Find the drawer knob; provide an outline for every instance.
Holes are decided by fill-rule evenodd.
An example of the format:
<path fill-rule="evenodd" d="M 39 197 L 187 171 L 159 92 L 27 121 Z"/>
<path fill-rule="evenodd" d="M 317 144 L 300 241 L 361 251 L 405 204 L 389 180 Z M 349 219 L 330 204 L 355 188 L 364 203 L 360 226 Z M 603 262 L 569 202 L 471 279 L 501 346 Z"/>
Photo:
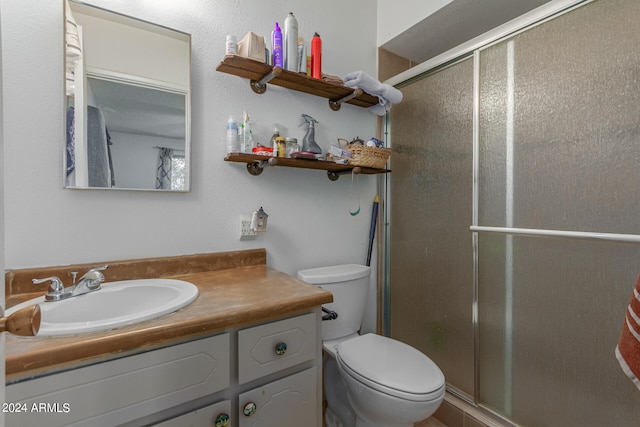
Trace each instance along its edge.
<path fill-rule="evenodd" d="M 286 343 L 282 342 L 276 344 L 275 349 L 276 354 L 280 356 L 285 354 L 287 349 L 287 347 Z"/>
<path fill-rule="evenodd" d="M 248 417 L 252 416 L 257 410 L 257 407 L 255 403 L 251 402 L 248 402 L 243 408 L 243 414 Z"/>
<path fill-rule="evenodd" d="M 226 427 L 230 426 L 230 419 L 229 415 L 225 413 L 220 413 L 215 419 L 214 427 Z"/>

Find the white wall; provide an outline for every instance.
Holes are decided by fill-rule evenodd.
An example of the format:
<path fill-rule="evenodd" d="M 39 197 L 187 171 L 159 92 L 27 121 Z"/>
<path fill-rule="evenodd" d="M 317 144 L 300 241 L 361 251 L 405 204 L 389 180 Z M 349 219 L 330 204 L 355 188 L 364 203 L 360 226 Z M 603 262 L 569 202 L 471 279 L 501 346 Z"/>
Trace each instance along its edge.
<path fill-rule="evenodd" d="M 361 69 L 375 76 L 376 29 L 363 22 L 376 22 L 376 8 L 367 0 L 338 1 L 282 0 L 259 2 L 196 0 L 94 0 L 90 3 L 192 34 L 192 193 L 169 194 L 148 192 L 63 189 L 63 1 L 1 0 L 5 143 L 5 265 L 6 269 L 222 251 L 266 247 L 268 265 L 291 274 L 300 269 L 335 263 L 365 262 L 372 200 L 376 192 L 375 176 L 360 176 L 353 195 L 349 175 L 331 183 L 321 171 L 280 168 L 267 169 L 260 177 L 249 176 L 243 165 L 225 162 L 224 130 L 229 113 L 238 117 L 246 109 L 255 123 L 254 130 L 260 141 L 268 140 L 274 122 L 283 123 L 289 135 L 302 139 L 301 112 L 317 118 L 316 139 L 323 148 L 338 137 L 372 137 L 377 117 L 363 109 L 346 105 L 339 113 L 328 109 L 327 100 L 271 86 L 263 96 L 252 93 L 246 80 L 214 71 L 224 54 L 225 35 L 234 34 L 240 38 L 250 30 L 268 37 L 276 19 L 281 23 L 290 10 L 297 15 L 301 35 L 308 40 L 315 31 L 323 38 L 323 72 L 338 75 Z M 252 213 L 262 205 L 269 216 L 269 232 L 250 242 L 239 241 L 239 215 Z M 354 218 L 348 214 L 350 198 L 359 196 L 363 212 Z"/>
<path fill-rule="evenodd" d="M 0 271 L 4 271 L 4 259 L 5 258 L 4 241 L 4 167 L 0 173 Z M 3 107 L 2 103 L 0 103 L 0 164 L 3 164 L 4 152 L 4 144 Z M 0 280 L 0 315 L 4 317 L 5 299 L 5 284 L 4 280 Z M 4 360 L 5 356 L 5 334 L 0 334 L 0 358 Z M 0 55 L 0 99 L 3 99 L 2 68 L 2 58 Z M 0 384 L 5 384 L 5 363 L 0 365 Z M 0 386 L 0 401 L 5 403 L 5 386 Z M 5 427 L 4 412 L 0 416 L 0 427 Z M 0 46 L 2 42 L 2 36 L 1 32 L 2 24 L 2 16 L 0 12 Z M 3 8 L 0 3 L 0 10 Z"/>
<path fill-rule="evenodd" d="M 109 132 L 114 145 L 110 146 L 113 163 L 116 186 L 122 188 L 155 188 L 159 156 L 158 146 L 180 150 L 184 150 L 184 139 L 180 140 L 127 133 Z"/>
<path fill-rule="evenodd" d="M 421 21 L 425 18 L 453 1 L 454 0 L 432 0 L 428 1 L 420 0 L 377 0 L 377 25 L 378 29 L 377 38 L 377 47 L 382 45 Z"/>

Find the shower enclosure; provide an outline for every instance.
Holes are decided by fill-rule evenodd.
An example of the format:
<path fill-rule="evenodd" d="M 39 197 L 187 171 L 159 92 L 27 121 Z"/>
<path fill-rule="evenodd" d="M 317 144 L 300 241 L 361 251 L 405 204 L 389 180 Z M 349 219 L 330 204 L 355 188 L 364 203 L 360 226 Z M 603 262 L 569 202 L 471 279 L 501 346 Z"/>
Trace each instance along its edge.
<path fill-rule="evenodd" d="M 509 34 L 491 37 L 471 48 L 437 58 L 418 74 L 397 84 L 404 94 L 404 102 L 392 108 L 388 120 L 392 174 L 388 177 L 386 220 L 386 334 L 420 348 L 442 368 L 450 392 L 487 411 L 522 426 L 636 426 L 640 419 L 640 392 L 620 370 L 614 353 L 631 293 L 640 271 L 640 33 L 637 29 L 640 7 L 638 0 L 598 0 L 589 2 L 568 2 L 551 16 L 538 16 L 511 26 Z"/>

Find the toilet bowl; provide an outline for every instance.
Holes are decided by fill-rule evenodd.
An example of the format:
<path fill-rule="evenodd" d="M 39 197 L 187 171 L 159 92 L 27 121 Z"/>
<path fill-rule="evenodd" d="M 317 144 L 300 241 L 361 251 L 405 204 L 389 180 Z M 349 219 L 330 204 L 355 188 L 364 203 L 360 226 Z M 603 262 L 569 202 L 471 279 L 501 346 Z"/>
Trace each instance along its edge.
<path fill-rule="evenodd" d="M 435 412 L 445 397 L 445 377 L 436 364 L 419 350 L 397 340 L 374 334 L 359 335 L 369 284 L 370 267 L 351 264 L 316 268 L 298 272 L 298 278 L 308 283 L 319 286 L 333 293 L 334 302 L 324 307 L 337 313 L 337 319 L 322 321 L 323 348 L 326 355 L 324 366 L 325 396 L 328 404 L 325 415 L 326 427 L 412 427 L 415 423 L 427 418 Z"/>

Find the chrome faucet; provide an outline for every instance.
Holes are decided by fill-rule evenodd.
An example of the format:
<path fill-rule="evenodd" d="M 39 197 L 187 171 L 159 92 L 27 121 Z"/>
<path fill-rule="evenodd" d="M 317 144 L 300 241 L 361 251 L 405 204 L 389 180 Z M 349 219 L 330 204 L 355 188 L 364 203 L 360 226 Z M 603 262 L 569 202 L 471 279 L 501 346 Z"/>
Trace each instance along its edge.
<path fill-rule="evenodd" d="M 105 276 L 100 272 L 108 268 L 108 265 L 93 268 L 83 275 L 76 284 L 75 278 L 77 273 L 72 273 L 74 280 L 73 286 L 65 287 L 60 279 L 54 276 L 41 279 L 32 279 L 33 284 L 38 284 L 51 281 L 49 289 L 45 297 L 45 301 L 57 301 L 95 291 L 100 289 L 101 283 L 105 281 Z"/>
<path fill-rule="evenodd" d="M 108 264 L 103 266 L 93 268 L 83 275 L 77 283 L 75 283 L 71 291 L 72 295 L 70 296 L 76 296 L 80 295 L 100 289 L 101 283 L 105 281 L 105 276 L 100 272 L 108 268 Z"/>

